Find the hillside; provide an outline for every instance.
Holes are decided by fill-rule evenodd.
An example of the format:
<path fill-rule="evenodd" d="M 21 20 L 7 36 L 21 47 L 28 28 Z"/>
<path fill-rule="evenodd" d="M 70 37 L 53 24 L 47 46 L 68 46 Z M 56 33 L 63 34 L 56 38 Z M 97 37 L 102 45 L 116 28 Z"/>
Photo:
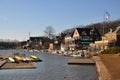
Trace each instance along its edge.
<path fill-rule="evenodd" d="M 102 22 L 91 24 L 84 26 L 82 25 L 76 26 L 70 29 L 67 29 L 61 32 L 62 33 L 65 35 L 72 33 L 74 32 L 72 31 L 76 28 L 82 28 L 80 27 L 86 28 L 84 27 L 89 28 L 93 28 L 93 27 L 97 29 L 98 29 L 98 30 L 101 36 L 102 34 L 103 36 L 103 26 L 104 28 L 104 33 L 110 32 L 109 31 L 111 27 L 113 30 L 114 31 L 119 25 L 120 27 L 120 19 L 118 20 L 105 22 Z"/>
<path fill-rule="evenodd" d="M 109 31 L 111 27 L 113 30 L 114 31 L 119 25 L 120 27 L 120 20 L 114 20 L 116 21 L 111 21 L 98 23 L 92 24 L 85 26 L 85 27 L 89 28 L 93 28 L 93 27 L 97 29 L 98 29 L 99 32 L 102 36 L 103 34 L 103 26 L 104 28 L 104 33 L 110 32 Z"/>

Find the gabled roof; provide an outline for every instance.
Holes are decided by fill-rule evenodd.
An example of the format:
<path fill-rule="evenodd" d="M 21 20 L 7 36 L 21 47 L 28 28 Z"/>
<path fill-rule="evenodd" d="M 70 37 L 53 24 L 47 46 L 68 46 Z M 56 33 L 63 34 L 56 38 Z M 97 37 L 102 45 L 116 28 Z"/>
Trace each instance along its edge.
<path fill-rule="evenodd" d="M 115 33 L 120 33 L 120 26 L 118 26 L 114 32 Z"/>
<path fill-rule="evenodd" d="M 27 43 L 27 41 L 23 41 L 19 43 L 22 45 L 26 45 Z"/>
<path fill-rule="evenodd" d="M 67 33 L 65 37 L 72 37 L 74 32 L 73 31 L 69 33 Z"/>
<path fill-rule="evenodd" d="M 64 32 L 64 37 L 72 37 L 74 32 L 74 29 L 69 29 Z"/>
<path fill-rule="evenodd" d="M 118 26 L 113 32 L 113 29 L 109 29 L 111 30 L 107 33 L 106 32 L 106 36 L 108 34 L 117 34 L 115 33 L 119 34 L 118 33 L 120 34 L 120 26 Z"/>
<path fill-rule="evenodd" d="M 51 40 L 47 37 L 30 37 L 30 41 L 40 41 L 41 40 L 42 41 Z"/>
<path fill-rule="evenodd" d="M 100 36 L 100 35 L 97 29 L 95 28 L 76 28 L 78 32 L 80 35 L 85 34 L 89 36 L 92 32 L 95 36 L 96 35 Z"/>

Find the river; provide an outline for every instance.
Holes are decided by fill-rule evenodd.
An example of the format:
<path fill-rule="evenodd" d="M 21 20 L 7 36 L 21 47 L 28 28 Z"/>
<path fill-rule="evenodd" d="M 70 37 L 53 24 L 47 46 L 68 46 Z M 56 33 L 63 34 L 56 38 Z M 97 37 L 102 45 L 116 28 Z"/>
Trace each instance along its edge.
<path fill-rule="evenodd" d="M 98 80 L 96 69 L 95 65 L 68 65 L 67 63 L 70 58 L 70 57 L 59 56 L 50 54 L 36 53 L 32 53 L 20 51 L 10 50 L 0 50 L 0 54 L 9 53 L 17 52 L 24 53 L 27 55 L 33 54 L 37 56 L 44 61 L 42 62 L 33 63 L 36 65 L 36 69 L 12 69 L 0 70 L 0 80 Z"/>

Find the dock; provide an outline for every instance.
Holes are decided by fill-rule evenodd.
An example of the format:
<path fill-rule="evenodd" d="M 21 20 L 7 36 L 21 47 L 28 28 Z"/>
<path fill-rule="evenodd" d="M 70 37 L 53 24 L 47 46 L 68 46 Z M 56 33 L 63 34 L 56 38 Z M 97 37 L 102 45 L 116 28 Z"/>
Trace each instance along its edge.
<path fill-rule="evenodd" d="M 16 54 L 4 54 L 0 55 L 0 67 L 1 71 L 3 69 L 35 69 L 36 68 L 35 63 L 32 62 L 42 62 L 42 60 L 38 58 L 34 59 L 30 57 L 24 56 L 26 55 Z M 17 59 L 16 57 L 17 55 Z M 13 58 L 13 62 L 12 60 Z M 22 60 L 19 60 L 20 59 Z"/>
<path fill-rule="evenodd" d="M 77 58 L 73 58 L 69 60 L 68 63 L 69 64 L 75 64 L 88 65 L 95 65 L 95 62 L 91 59 L 83 59 Z"/>
<path fill-rule="evenodd" d="M 3 67 L 2 65 L 1 69 L 35 69 L 36 68 L 34 64 L 31 62 L 27 63 L 23 62 L 19 63 L 6 63 Z"/>
<path fill-rule="evenodd" d="M 0 60 L 0 69 L 4 64 L 5 66 L 6 60 Z"/>

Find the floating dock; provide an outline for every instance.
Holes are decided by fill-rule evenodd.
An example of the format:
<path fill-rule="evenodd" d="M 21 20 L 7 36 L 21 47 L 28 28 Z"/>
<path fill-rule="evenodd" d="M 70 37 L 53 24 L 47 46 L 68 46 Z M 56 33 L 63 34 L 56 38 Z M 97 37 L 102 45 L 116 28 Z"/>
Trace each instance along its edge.
<path fill-rule="evenodd" d="M 0 69 L 4 64 L 5 66 L 6 60 L 0 60 Z"/>
<path fill-rule="evenodd" d="M 69 64 L 77 64 L 90 65 L 95 65 L 95 62 L 91 59 L 77 59 L 79 58 L 75 59 L 77 58 L 73 58 L 69 60 L 68 63 Z"/>
<path fill-rule="evenodd" d="M 35 69 L 36 67 L 34 63 L 32 62 L 41 62 L 42 60 L 38 58 L 32 59 L 34 58 L 26 57 L 25 55 L 21 55 L 20 53 L 20 55 L 18 54 L 14 55 L 16 54 L 4 54 L 0 55 L 0 69 Z M 16 58 L 16 56 L 17 56 L 17 57 Z M 19 59 L 20 59 L 20 60 L 19 61 Z"/>
<path fill-rule="evenodd" d="M 36 68 L 34 64 L 30 62 L 28 63 L 22 62 L 20 63 L 9 63 L 3 64 L 5 65 L 0 68 L 2 69 L 32 69 Z"/>

